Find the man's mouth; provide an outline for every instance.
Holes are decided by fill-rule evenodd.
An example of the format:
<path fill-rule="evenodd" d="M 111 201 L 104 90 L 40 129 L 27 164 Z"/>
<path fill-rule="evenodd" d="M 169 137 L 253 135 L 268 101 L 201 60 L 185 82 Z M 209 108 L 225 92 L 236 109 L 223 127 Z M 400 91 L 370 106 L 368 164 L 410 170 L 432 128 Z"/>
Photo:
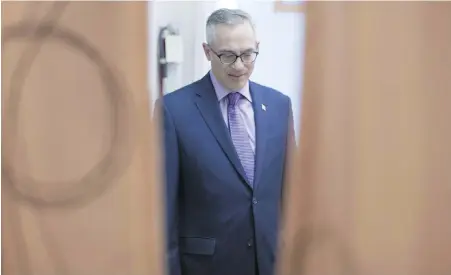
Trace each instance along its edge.
<path fill-rule="evenodd" d="M 246 74 L 235 75 L 237 74 L 229 74 L 229 76 L 237 78 L 244 76 Z"/>

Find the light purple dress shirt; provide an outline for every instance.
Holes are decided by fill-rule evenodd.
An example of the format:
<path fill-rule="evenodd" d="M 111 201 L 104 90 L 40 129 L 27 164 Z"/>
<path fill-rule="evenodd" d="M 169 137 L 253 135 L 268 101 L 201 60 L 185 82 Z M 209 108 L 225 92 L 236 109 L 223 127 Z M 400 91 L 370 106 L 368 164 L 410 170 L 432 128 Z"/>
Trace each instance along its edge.
<path fill-rule="evenodd" d="M 240 100 L 237 104 L 240 111 L 240 115 L 244 122 L 246 130 L 248 134 L 251 145 L 254 155 L 255 155 L 255 147 L 256 142 L 255 135 L 255 128 L 254 111 L 252 105 L 252 100 L 249 88 L 249 83 L 247 82 L 245 86 L 241 90 L 235 91 L 243 94 L 244 98 Z M 221 112 L 225 122 L 228 127 L 228 115 L 227 111 L 228 107 L 228 100 L 227 95 L 231 92 L 235 92 L 228 89 L 222 86 L 218 81 L 212 72 L 210 70 L 210 77 L 212 81 L 218 100 Z"/>

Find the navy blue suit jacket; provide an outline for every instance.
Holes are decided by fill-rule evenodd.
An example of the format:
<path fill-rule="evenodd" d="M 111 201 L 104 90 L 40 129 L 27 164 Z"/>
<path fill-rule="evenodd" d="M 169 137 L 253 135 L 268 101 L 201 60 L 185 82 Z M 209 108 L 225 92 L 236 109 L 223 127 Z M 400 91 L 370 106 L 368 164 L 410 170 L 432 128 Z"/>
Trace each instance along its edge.
<path fill-rule="evenodd" d="M 165 163 L 167 216 L 167 250 L 170 275 L 274 275 L 275 255 L 277 251 L 278 226 L 281 209 L 281 200 L 287 151 L 287 145 L 293 137 L 291 103 L 290 98 L 275 90 L 250 81 L 250 89 L 254 110 L 256 126 L 256 162 L 254 188 L 250 187 L 246 180 L 245 174 L 231 139 L 228 129 L 220 112 L 219 104 L 210 78 L 208 74 L 200 80 L 164 96 L 162 102 L 164 122 Z M 266 105 L 266 110 L 262 109 L 262 104 Z"/>

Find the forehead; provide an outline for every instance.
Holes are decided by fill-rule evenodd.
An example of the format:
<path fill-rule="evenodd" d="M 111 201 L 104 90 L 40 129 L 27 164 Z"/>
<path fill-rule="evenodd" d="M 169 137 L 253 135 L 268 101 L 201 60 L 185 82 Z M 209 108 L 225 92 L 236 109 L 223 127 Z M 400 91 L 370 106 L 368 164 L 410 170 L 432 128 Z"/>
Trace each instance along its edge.
<path fill-rule="evenodd" d="M 215 45 L 219 51 L 224 50 L 241 51 L 253 48 L 255 48 L 256 44 L 256 39 L 255 32 L 251 25 L 247 22 L 245 22 L 235 25 L 217 25 L 215 29 Z"/>

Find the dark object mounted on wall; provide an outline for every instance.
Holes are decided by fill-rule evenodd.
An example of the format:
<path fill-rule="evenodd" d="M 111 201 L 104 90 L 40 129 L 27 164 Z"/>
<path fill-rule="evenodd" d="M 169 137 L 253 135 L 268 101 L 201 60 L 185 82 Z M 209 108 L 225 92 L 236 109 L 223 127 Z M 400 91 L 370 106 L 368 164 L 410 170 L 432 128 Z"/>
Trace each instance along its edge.
<path fill-rule="evenodd" d="M 164 79 L 168 77 L 168 65 L 171 63 L 182 63 L 182 48 L 181 37 L 177 29 L 170 25 L 166 25 L 160 29 L 158 39 L 158 70 L 159 84 L 160 96 L 163 96 L 164 92 Z"/>

